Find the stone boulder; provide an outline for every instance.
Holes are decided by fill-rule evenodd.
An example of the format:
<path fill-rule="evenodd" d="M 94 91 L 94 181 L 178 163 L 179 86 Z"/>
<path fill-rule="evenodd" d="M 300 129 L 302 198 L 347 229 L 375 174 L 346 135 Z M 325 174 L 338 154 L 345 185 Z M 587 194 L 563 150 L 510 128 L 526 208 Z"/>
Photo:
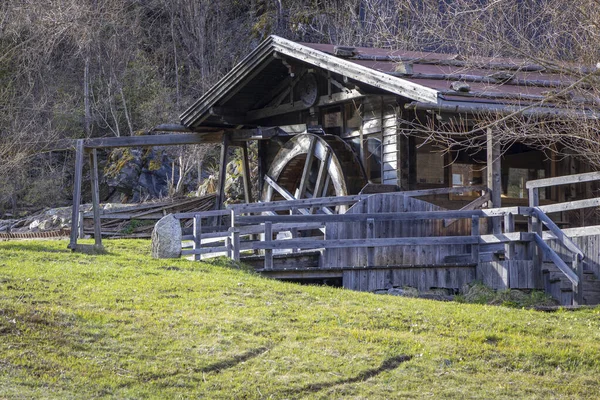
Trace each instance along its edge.
<path fill-rule="evenodd" d="M 170 214 L 159 220 L 156 224 L 152 233 L 152 257 L 160 259 L 169 258 L 178 258 L 181 256 L 182 232 L 180 221 Z"/>

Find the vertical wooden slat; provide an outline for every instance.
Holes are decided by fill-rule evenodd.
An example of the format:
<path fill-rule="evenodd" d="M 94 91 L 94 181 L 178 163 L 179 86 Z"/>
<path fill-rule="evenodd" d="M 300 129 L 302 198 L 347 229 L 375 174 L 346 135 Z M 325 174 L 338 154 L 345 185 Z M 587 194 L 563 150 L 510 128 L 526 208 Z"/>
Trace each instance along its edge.
<path fill-rule="evenodd" d="M 240 260 L 240 232 L 234 229 L 231 233 L 232 258 L 235 262 Z"/>
<path fill-rule="evenodd" d="M 514 232 L 515 228 L 514 216 L 511 212 L 504 215 L 504 231 L 507 233 Z M 505 246 L 505 258 L 509 260 L 515 259 L 515 242 L 508 242 Z"/>
<path fill-rule="evenodd" d="M 78 227 L 79 227 L 78 231 L 78 238 L 82 239 L 85 237 L 84 226 L 84 212 L 82 211 L 79 212 L 79 216 Z"/>
<path fill-rule="evenodd" d="M 298 191 L 297 199 L 305 198 L 305 192 L 307 187 L 313 160 L 314 158 L 314 154 L 317 143 L 317 140 L 311 136 L 310 140 L 311 140 L 308 150 L 301 179 Z"/>
<path fill-rule="evenodd" d="M 265 249 L 264 268 L 266 270 L 273 270 L 273 249 Z M 264 225 L 264 241 L 268 243 L 272 241 L 272 223 L 268 220 Z"/>
<path fill-rule="evenodd" d="M 227 158 L 229 143 L 228 135 L 224 134 L 221 148 L 219 178 L 217 195 L 216 200 L 216 209 L 222 209 L 223 204 L 225 197 L 225 190 L 226 174 L 227 164 L 228 158 Z M 216 220 L 220 223 L 221 217 L 218 217 Z"/>
<path fill-rule="evenodd" d="M 71 225 L 70 241 L 68 248 L 75 250 L 77 246 L 78 227 L 80 203 L 81 203 L 81 187 L 83 167 L 84 141 L 81 139 L 76 141 L 75 170 L 73 192 L 72 220 Z"/>
<path fill-rule="evenodd" d="M 249 157 L 247 145 L 245 141 L 241 143 L 242 155 L 243 181 L 245 201 L 247 203 L 252 203 L 253 200 L 252 195 L 250 179 Z"/>
<path fill-rule="evenodd" d="M 193 232 L 194 240 L 193 249 L 199 251 L 202 246 L 202 240 L 201 238 L 202 234 L 202 230 L 201 217 L 199 214 L 195 214 L 193 221 Z M 201 254 L 197 253 L 193 255 L 195 260 L 201 260 Z"/>
<path fill-rule="evenodd" d="M 533 273 L 536 281 L 534 282 L 535 288 L 542 288 L 542 279 L 541 272 L 543 260 L 543 252 L 537 246 L 534 241 L 531 241 L 529 254 L 533 262 Z M 529 231 L 532 233 L 536 233 L 542 238 L 542 224 L 540 220 L 534 216 L 530 216 L 528 220 Z M 539 206 L 539 193 L 538 188 L 529 188 L 529 207 L 535 207 Z"/>
<path fill-rule="evenodd" d="M 225 239 L 226 254 L 228 258 L 232 258 L 232 249 L 231 236 L 226 236 Z"/>
<path fill-rule="evenodd" d="M 583 290 L 583 262 L 579 258 L 578 254 L 573 254 L 572 259 L 572 264 L 573 268 L 576 272 L 579 282 L 577 285 L 573 285 L 573 305 L 584 305 Z"/>
<path fill-rule="evenodd" d="M 492 128 L 487 128 L 487 185 L 491 195 L 491 202 L 493 207 L 497 208 L 501 207 L 501 195 L 502 191 L 501 180 L 501 150 L 499 142 L 494 137 Z M 497 234 L 501 233 L 500 222 L 500 218 L 496 217 L 492 217 L 492 233 Z"/>
<path fill-rule="evenodd" d="M 471 219 L 471 236 L 475 237 L 479 237 L 480 236 L 479 225 L 479 217 L 474 215 Z M 479 244 L 472 244 L 471 247 L 471 255 L 474 263 L 479 263 L 480 254 L 480 249 Z"/>
<path fill-rule="evenodd" d="M 95 246 L 102 247 L 101 224 L 100 218 L 99 199 L 99 180 L 98 173 L 97 150 L 93 148 L 90 154 L 90 170 L 91 180 L 92 202 L 93 211 L 94 229 L 94 236 Z"/>
<path fill-rule="evenodd" d="M 375 236 L 375 232 L 374 219 L 372 218 L 368 218 L 367 221 L 367 233 L 366 237 L 369 239 L 373 239 Z M 374 266 L 374 248 L 372 247 L 368 247 L 367 250 L 367 266 L 372 267 L 370 266 Z"/>

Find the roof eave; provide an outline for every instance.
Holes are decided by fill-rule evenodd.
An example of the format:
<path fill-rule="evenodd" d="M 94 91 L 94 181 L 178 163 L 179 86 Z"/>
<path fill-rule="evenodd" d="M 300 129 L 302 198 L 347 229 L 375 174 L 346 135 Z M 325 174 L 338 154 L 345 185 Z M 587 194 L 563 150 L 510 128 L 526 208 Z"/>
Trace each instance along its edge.
<path fill-rule="evenodd" d="M 353 80 L 417 101 L 431 103 L 438 103 L 438 91 L 383 72 L 377 71 L 277 36 L 270 36 L 251 52 L 190 107 L 180 115 L 181 123 L 188 127 L 197 126 L 209 117 L 210 108 L 234 95 L 244 86 L 244 82 L 250 80 L 268 64 L 267 60 L 271 58 L 274 52 L 345 76 Z"/>

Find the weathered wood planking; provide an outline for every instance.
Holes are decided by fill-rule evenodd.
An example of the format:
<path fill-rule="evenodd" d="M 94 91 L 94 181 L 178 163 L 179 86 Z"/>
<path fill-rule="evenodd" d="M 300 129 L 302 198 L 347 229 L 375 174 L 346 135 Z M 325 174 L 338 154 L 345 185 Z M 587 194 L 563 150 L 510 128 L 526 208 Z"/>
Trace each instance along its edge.
<path fill-rule="evenodd" d="M 373 262 L 375 266 L 398 265 L 418 265 L 443 263 L 446 256 L 468 253 L 467 245 L 442 245 L 438 246 L 418 245 L 410 246 L 398 246 L 382 247 L 374 249 L 374 258 Z M 443 220 L 393 221 L 375 220 L 375 238 L 412 237 L 457 236 L 470 235 L 470 220 L 462 220 L 449 227 L 443 227 Z M 349 208 L 347 214 L 397 212 L 442 211 L 443 209 L 430 203 L 404 196 L 398 193 L 372 195 Z M 367 258 L 368 248 L 348 248 L 346 249 L 329 249 L 325 250 L 323 268 L 341 268 L 367 265 Z M 361 222 L 339 222 L 335 223 L 326 223 L 326 240 L 345 239 L 362 239 L 367 237 L 366 224 Z"/>
<path fill-rule="evenodd" d="M 443 266 L 437 267 L 433 266 L 417 267 L 405 266 L 407 267 L 397 267 L 366 269 L 347 269 L 343 271 L 343 286 L 348 289 L 360 291 L 369 291 L 384 290 L 394 287 L 403 287 L 407 286 L 416 288 L 421 291 L 426 291 L 435 288 L 459 289 L 464 285 L 476 280 L 476 271 L 475 267 L 469 266 L 464 267 L 456 266 Z"/>
<path fill-rule="evenodd" d="M 593 271 L 596 277 L 600 277 L 600 234 L 591 234 L 593 235 L 571 237 L 571 239 L 582 251 L 586 256 L 583 261 L 584 265 L 584 270 L 588 270 Z M 546 240 L 549 245 L 565 262 L 570 263 L 572 259 L 571 253 L 567 250 L 555 239 Z"/>
<path fill-rule="evenodd" d="M 535 280 L 533 267 L 533 262 L 524 260 L 507 260 L 501 261 L 480 262 L 477 267 L 477 274 L 476 279 L 492 289 L 501 290 L 510 288 L 515 289 L 535 289 Z"/>

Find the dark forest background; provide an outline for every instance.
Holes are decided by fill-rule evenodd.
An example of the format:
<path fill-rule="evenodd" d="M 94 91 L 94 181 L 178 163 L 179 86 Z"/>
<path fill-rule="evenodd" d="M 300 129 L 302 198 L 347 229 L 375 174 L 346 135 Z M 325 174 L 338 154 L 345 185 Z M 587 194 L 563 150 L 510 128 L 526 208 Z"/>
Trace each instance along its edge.
<path fill-rule="evenodd" d="M 0 2 L 0 210 L 69 204 L 72 163 L 71 152 L 51 151 L 59 139 L 135 135 L 161 123 L 178 122 L 178 115 L 268 35 L 275 34 L 297 41 L 315 42 L 456 53 L 468 60 L 472 56 L 517 57 L 543 63 L 567 61 L 594 66 L 600 61 L 600 3 L 596 0 L 418 0 L 141 0 L 12 0 Z M 191 155 L 201 161 L 210 151 L 197 151 Z M 190 163 L 182 155 L 172 156 L 173 162 Z"/>

